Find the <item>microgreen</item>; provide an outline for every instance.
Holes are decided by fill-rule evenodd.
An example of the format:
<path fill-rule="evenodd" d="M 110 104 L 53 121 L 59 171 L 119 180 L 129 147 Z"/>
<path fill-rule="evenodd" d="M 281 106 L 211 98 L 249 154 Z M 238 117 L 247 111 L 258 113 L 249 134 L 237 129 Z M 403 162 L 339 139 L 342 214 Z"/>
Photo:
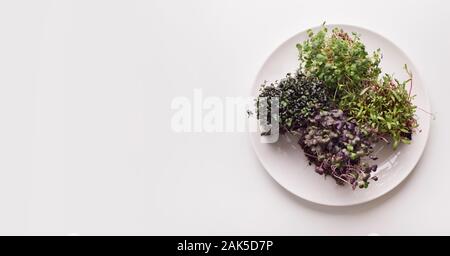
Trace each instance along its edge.
<path fill-rule="evenodd" d="M 279 122 L 279 131 L 282 135 L 289 131 L 299 135 L 299 143 L 309 161 L 315 165 L 315 171 L 320 174 L 332 176 L 338 184 L 349 184 L 354 188 L 368 188 L 370 178 L 375 181 L 379 178 L 371 174 L 377 170 L 377 165 L 368 163 L 368 159 L 377 160 L 372 151 L 376 143 L 391 143 L 394 150 L 402 143 L 407 144 L 411 143 L 413 132 L 418 125 L 415 116 L 416 107 L 412 102 L 415 95 L 411 95 L 412 83 L 412 74 L 405 65 L 409 79 L 401 82 L 392 75 L 382 73 L 380 66 L 382 55 L 379 49 L 369 54 L 359 36 L 355 33 L 349 34 L 338 28 L 333 28 L 330 34 L 326 27 L 322 26 L 317 33 L 308 30 L 308 39 L 297 45 L 300 63 L 299 69 L 294 75 L 289 74 L 279 82 L 262 85 L 256 102 L 258 119 L 265 118 L 269 123 L 273 120 Z M 269 99 L 267 117 L 261 117 L 259 111 L 260 98 Z M 279 100 L 279 111 L 276 117 L 271 117 L 270 100 L 275 97 Z M 262 133 L 263 136 L 271 133 Z"/>
<path fill-rule="evenodd" d="M 415 118 L 415 114 L 416 106 L 411 103 L 412 97 L 407 89 L 407 85 L 411 80 L 400 82 L 386 73 L 379 82 L 367 88 L 359 94 L 353 93 L 349 93 L 342 97 L 340 101 L 340 107 L 348 110 L 349 114 L 359 123 L 367 124 L 377 131 L 381 136 L 388 135 L 392 142 L 392 146 L 395 150 L 401 142 L 409 145 L 412 138 L 412 134 L 417 125 Z"/>
<path fill-rule="evenodd" d="M 335 91 L 336 96 L 346 92 L 358 92 L 365 88 L 366 84 L 371 83 L 377 79 L 381 72 L 379 65 L 381 58 L 381 54 L 380 50 L 375 51 L 372 55 L 368 54 L 364 45 L 357 34 L 350 35 L 338 28 L 334 28 L 329 36 L 328 29 L 324 26 L 316 33 L 309 29 L 308 33 L 309 39 L 300 44 L 297 44 L 301 68 L 307 75 L 316 77 L 321 80 Z"/>
<path fill-rule="evenodd" d="M 354 121 L 349 121 L 342 110 L 334 109 L 329 111 L 321 111 L 310 119 L 306 129 L 302 130 L 299 142 L 310 162 L 315 164 L 315 171 L 321 175 L 329 175 L 333 177 L 339 185 L 347 183 L 354 187 L 367 188 L 369 182 L 369 178 L 376 180 L 375 176 L 372 177 L 371 173 L 377 170 L 377 165 L 370 165 L 365 161 L 361 160 L 366 157 L 375 159 L 371 154 L 377 139 L 373 136 L 371 127 L 358 126 Z"/>
<path fill-rule="evenodd" d="M 259 98 L 265 98 L 268 102 L 268 115 L 267 120 L 269 124 L 271 119 L 270 114 L 271 112 L 270 99 L 277 96 L 279 100 L 279 113 L 280 117 L 279 130 L 281 134 L 289 131 L 293 131 L 305 126 L 306 125 L 305 120 L 321 109 L 328 109 L 331 102 L 328 89 L 317 79 L 306 76 L 300 72 L 293 74 L 287 74 L 285 78 L 269 85 L 265 84 L 260 88 L 260 92 L 257 103 L 257 111 L 258 109 Z M 259 110 L 256 114 L 259 120 Z"/>
<path fill-rule="evenodd" d="M 401 142 L 406 144 L 410 143 L 412 133 L 417 125 L 415 118 L 416 107 L 412 104 L 411 88 L 406 88 L 408 83 L 412 81 L 412 75 L 405 65 L 405 70 L 411 78 L 401 83 L 391 75 L 385 74 L 380 78 L 381 70 L 379 66 L 381 59 L 381 53 L 379 49 L 371 54 L 366 51 L 365 46 L 358 35 L 354 33 L 350 35 L 339 28 L 334 28 L 329 35 L 327 27 L 323 26 L 318 32 L 308 31 L 308 39 L 302 43 L 296 45 L 299 51 L 300 69 L 309 76 L 316 77 L 324 82 L 334 93 L 334 99 L 340 108 L 348 114 L 349 118 L 356 120 L 360 125 L 369 125 L 376 130 L 378 135 L 392 142 L 392 146 L 395 150 Z"/>

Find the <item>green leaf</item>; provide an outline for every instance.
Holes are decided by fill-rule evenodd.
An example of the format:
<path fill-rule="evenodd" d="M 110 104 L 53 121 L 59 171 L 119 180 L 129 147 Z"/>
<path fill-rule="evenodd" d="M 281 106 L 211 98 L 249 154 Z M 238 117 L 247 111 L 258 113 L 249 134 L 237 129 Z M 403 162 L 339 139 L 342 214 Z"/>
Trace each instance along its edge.
<path fill-rule="evenodd" d="M 407 144 L 411 144 L 411 140 L 406 139 L 402 139 L 402 143 Z"/>
<path fill-rule="evenodd" d="M 394 140 L 393 142 L 393 146 L 392 146 L 394 150 L 396 150 L 399 144 L 399 140 Z"/>
<path fill-rule="evenodd" d="M 369 87 L 364 88 L 361 92 L 360 95 L 361 96 L 368 91 L 366 90 L 369 90 Z"/>

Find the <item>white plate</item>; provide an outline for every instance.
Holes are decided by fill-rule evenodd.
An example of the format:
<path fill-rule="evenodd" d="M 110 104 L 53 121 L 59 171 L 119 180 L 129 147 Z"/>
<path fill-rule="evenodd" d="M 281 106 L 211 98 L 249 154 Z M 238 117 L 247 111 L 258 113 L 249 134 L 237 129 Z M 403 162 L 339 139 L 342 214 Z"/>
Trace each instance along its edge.
<path fill-rule="evenodd" d="M 413 84 L 412 93 L 417 95 L 413 102 L 423 110 L 417 110 L 417 118 L 420 131 L 415 134 L 410 145 L 401 145 L 395 152 L 388 146 L 380 152 L 378 163 L 378 181 L 371 181 L 369 188 L 352 190 L 350 186 L 338 186 L 331 177 L 326 178 L 315 173 L 313 167 L 309 166 L 301 148 L 297 144 L 295 138 L 281 137 L 277 143 L 271 144 L 261 143 L 259 132 L 251 132 L 251 141 L 258 157 L 266 170 L 279 184 L 292 193 L 306 200 L 323 205 L 338 206 L 345 206 L 363 203 L 377 198 L 390 191 L 402 182 L 415 167 L 423 152 L 428 138 L 431 116 L 425 112 L 430 112 L 430 104 L 417 70 L 411 61 L 401 49 L 382 36 L 369 30 L 358 27 L 346 25 L 327 25 L 327 28 L 340 27 L 349 32 L 355 32 L 359 34 L 369 53 L 380 48 L 383 54 L 381 65 L 385 73 L 393 74 L 401 80 L 408 79 L 403 67 L 406 62 L 413 75 Z M 307 39 L 307 32 L 303 31 L 289 39 L 276 49 L 269 57 L 259 71 L 252 89 L 252 96 L 256 96 L 260 85 L 266 80 L 271 82 L 284 77 L 287 72 L 295 72 L 299 64 L 296 44 Z M 318 31 L 319 27 L 315 27 L 313 31 Z"/>

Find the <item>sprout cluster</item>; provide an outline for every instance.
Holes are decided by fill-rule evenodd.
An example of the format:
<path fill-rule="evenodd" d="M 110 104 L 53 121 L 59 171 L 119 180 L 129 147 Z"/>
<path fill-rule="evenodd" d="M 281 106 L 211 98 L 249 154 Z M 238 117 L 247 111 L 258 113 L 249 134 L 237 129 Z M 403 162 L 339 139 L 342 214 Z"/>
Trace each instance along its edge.
<path fill-rule="evenodd" d="M 340 109 L 346 112 L 349 117 L 354 119 L 360 124 L 370 126 L 377 130 L 378 136 L 382 136 L 386 140 L 392 144 L 393 149 L 397 148 L 400 143 L 409 144 L 414 130 L 417 126 L 415 115 L 416 108 L 412 103 L 413 95 L 411 95 L 412 75 L 405 64 L 405 69 L 410 78 L 402 83 L 389 74 L 383 74 L 380 65 L 382 53 L 379 49 L 371 54 L 368 53 L 364 44 L 355 32 L 351 35 L 339 28 L 333 28 L 330 34 L 327 27 L 323 26 L 318 32 L 308 31 L 308 39 L 296 45 L 299 51 L 300 69 L 308 76 L 315 77 L 324 82 L 329 89 L 333 91 L 333 99 Z"/>
<path fill-rule="evenodd" d="M 318 174 L 332 176 L 338 184 L 348 183 L 354 188 L 367 188 L 370 178 L 377 180 L 376 176 L 371 177 L 371 173 L 377 170 L 377 165 L 370 165 L 360 160 L 366 157 L 377 159 L 371 155 L 375 142 L 370 129 L 359 127 L 356 123 L 349 121 L 342 111 L 338 109 L 334 109 L 329 111 L 321 111 L 313 117 L 309 119 L 309 123 L 305 129 L 300 131 L 301 136 L 299 142 L 309 160 L 316 165 L 315 169 Z"/>
<path fill-rule="evenodd" d="M 279 121 L 279 131 L 281 135 L 289 131 L 294 131 L 299 129 L 305 127 L 307 119 L 319 110 L 324 109 L 328 109 L 331 101 L 327 88 L 317 79 L 306 76 L 300 72 L 298 72 L 293 75 L 288 73 L 285 78 L 278 82 L 273 83 L 269 85 L 263 85 L 260 90 L 260 93 L 258 97 L 257 107 L 260 99 L 265 98 L 268 103 L 268 113 L 267 120 L 270 124 L 271 112 L 270 100 L 274 97 L 277 97 L 279 101 L 279 117 L 271 117 Z"/>
<path fill-rule="evenodd" d="M 367 164 L 362 158 L 375 158 L 372 153 L 376 138 L 374 129 L 370 127 L 365 128 L 358 125 L 354 120 L 350 121 L 343 111 L 336 107 L 327 86 L 318 80 L 304 75 L 299 71 L 295 75 L 289 74 L 283 80 L 267 85 L 262 85 L 257 101 L 257 110 L 259 110 L 260 101 L 264 98 L 267 102 L 268 113 L 266 117 L 269 124 L 272 119 L 279 122 L 280 134 L 291 132 L 300 135 L 299 143 L 310 162 L 314 164 L 316 172 L 322 175 L 332 176 L 340 186 L 346 183 L 355 188 L 367 188 L 370 178 L 377 180 L 375 176 L 371 177 L 371 173 L 377 170 L 377 166 Z M 279 106 L 279 116 L 271 116 L 271 98 L 278 98 Z M 260 119 L 260 113 L 257 111 L 257 118 Z M 261 135 L 269 135 L 270 131 Z"/>
<path fill-rule="evenodd" d="M 400 142 L 406 144 L 410 144 L 414 130 L 418 126 L 415 117 L 416 106 L 411 101 L 413 97 L 406 89 L 406 85 L 410 80 L 400 82 L 394 79 L 389 75 L 385 75 L 380 82 L 360 93 L 349 93 L 342 98 L 339 105 L 344 109 L 348 109 L 349 115 L 355 118 L 358 123 L 363 123 L 369 125 L 376 130 L 379 134 L 384 135 L 391 139 L 393 149 L 397 148 Z"/>
<path fill-rule="evenodd" d="M 334 28 L 329 35 L 327 27 L 322 27 L 315 35 L 312 30 L 307 31 L 309 38 L 305 41 L 297 45 L 301 62 L 301 68 L 305 71 L 308 76 L 313 76 L 318 78 L 335 91 L 337 95 L 348 92 L 358 92 L 364 89 L 365 84 L 369 82 L 376 81 L 381 72 L 379 65 L 381 60 L 381 54 L 380 49 L 370 54 L 366 51 L 366 47 L 357 34 L 353 33 L 351 36 L 339 28 Z"/>
<path fill-rule="evenodd" d="M 374 173 L 377 169 L 377 165 L 368 162 L 376 159 L 373 153 L 375 143 L 391 143 L 394 150 L 402 143 L 409 144 L 418 125 L 415 117 L 416 107 L 412 101 L 415 95 L 411 95 L 412 76 L 405 64 L 405 69 L 411 79 L 401 82 L 391 75 L 383 74 L 380 65 L 382 55 L 380 49 L 369 55 L 359 36 L 355 33 L 349 34 L 337 27 L 330 32 L 324 25 L 316 34 L 312 30 L 308 30 L 308 39 L 297 45 L 300 63 L 298 71 L 294 75 L 288 74 L 283 80 L 267 85 L 262 85 L 257 101 L 257 118 L 270 124 L 272 120 L 278 121 L 280 134 L 291 133 L 299 134 L 299 143 L 311 164 L 315 164 L 315 171 L 321 175 L 332 176 L 338 184 L 349 184 L 354 188 L 367 188 L 370 180 L 378 180 Z M 259 111 L 263 97 L 268 105 L 267 116 L 261 117 Z M 278 99 L 279 111 L 275 116 L 271 110 L 272 98 Z M 260 134 L 269 135 L 271 131 Z"/>

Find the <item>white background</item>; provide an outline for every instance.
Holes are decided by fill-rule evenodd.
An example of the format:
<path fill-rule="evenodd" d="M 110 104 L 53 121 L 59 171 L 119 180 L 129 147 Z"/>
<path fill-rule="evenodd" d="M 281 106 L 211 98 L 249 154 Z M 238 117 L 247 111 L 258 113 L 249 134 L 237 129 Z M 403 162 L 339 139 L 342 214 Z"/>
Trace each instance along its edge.
<path fill-rule="evenodd" d="M 0 1 L 0 234 L 45 234 L 216 235 L 312 235 L 423 234 L 450 234 L 450 177 L 449 158 L 450 92 L 448 83 L 450 71 L 450 5 L 446 1 L 191 1 Z M 425 83 L 436 117 L 432 124 L 430 138 L 425 153 L 412 175 L 391 193 L 371 203 L 353 207 L 337 208 L 318 206 L 296 198 L 277 185 L 263 169 L 253 151 L 247 133 L 173 133 L 170 127 L 172 99 L 177 96 L 192 97 L 194 88 L 202 88 L 205 96 L 247 96 L 259 68 L 274 48 L 291 36 L 324 21 L 361 26 L 382 34 L 400 46 L 416 64 Z"/>

